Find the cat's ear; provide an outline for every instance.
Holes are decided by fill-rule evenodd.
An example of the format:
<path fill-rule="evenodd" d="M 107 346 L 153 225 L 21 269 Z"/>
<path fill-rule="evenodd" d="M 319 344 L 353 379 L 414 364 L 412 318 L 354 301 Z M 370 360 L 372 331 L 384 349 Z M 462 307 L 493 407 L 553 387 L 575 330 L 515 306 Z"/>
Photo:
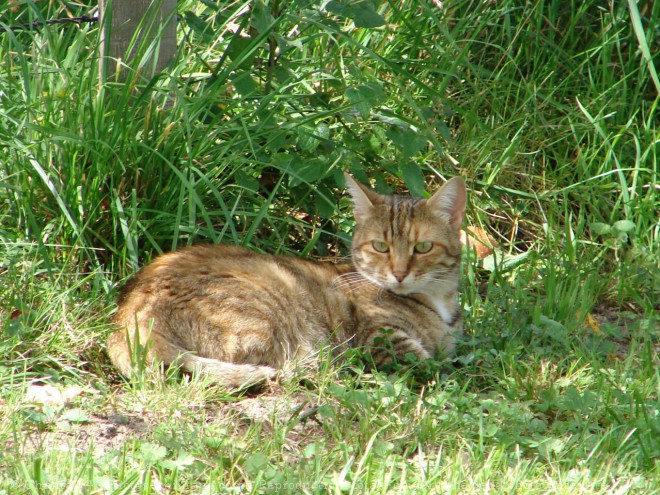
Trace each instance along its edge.
<path fill-rule="evenodd" d="M 348 189 L 353 201 L 354 207 L 354 215 L 358 223 L 372 215 L 374 205 L 379 202 L 379 195 L 367 187 L 357 181 L 346 172 L 344 175 Z"/>
<path fill-rule="evenodd" d="M 459 229 L 462 223 L 465 214 L 467 193 L 465 183 L 461 177 L 454 177 L 445 183 L 442 188 L 435 193 L 428 201 L 429 205 L 442 215 L 448 218 L 451 226 L 455 229 Z"/>

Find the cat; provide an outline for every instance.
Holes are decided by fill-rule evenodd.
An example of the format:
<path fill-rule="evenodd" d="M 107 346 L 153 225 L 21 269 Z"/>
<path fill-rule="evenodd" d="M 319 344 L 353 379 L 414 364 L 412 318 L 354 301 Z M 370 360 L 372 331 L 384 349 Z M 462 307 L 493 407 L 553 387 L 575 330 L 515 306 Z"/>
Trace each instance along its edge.
<path fill-rule="evenodd" d="M 210 375 L 216 383 L 232 389 L 267 382 L 286 366 L 314 355 L 328 345 L 340 352 L 352 346 L 364 349 L 377 367 L 410 354 L 423 361 L 439 354 L 450 355 L 462 330 L 462 314 L 458 299 L 461 248 L 459 232 L 466 208 L 466 187 L 461 177 L 452 178 L 428 200 L 409 196 L 381 195 L 345 175 L 353 203 L 356 227 L 352 241 L 352 263 L 321 262 L 286 256 L 260 254 L 246 248 L 227 245 L 196 245 L 162 255 L 140 270 L 122 289 L 113 321 L 115 329 L 106 343 L 111 360 L 122 374 L 130 378 L 137 344 L 144 347 L 146 363 L 176 364 L 188 372 L 198 371 Z"/>

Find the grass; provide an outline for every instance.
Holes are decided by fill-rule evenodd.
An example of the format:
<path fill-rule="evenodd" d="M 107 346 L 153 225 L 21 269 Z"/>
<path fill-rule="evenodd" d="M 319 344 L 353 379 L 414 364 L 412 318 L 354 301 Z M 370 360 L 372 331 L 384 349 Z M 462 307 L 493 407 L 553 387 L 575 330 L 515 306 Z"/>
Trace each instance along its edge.
<path fill-rule="evenodd" d="M 403 0 L 395 2 L 330 2 L 323 8 L 307 2 L 180 2 L 179 55 L 165 74 L 151 79 L 129 67 L 127 81 L 98 83 L 98 27 L 69 25 L 0 33 L 0 325 L 0 452 L 0 494 L 174 493 L 659 494 L 660 404 L 658 297 L 660 291 L 657 60 L 660 5 L 656 2 L 496 2 Z M 118 286 L 156 253 L 203 241 L 243 244 L 258 250 L 320 257 L 344 255 L 352 226 L 349 203 L 341 194 L 343 169 L 385 191 L 433 192 L 445 178 L 461 174 L 471 190 L 466 226 L 497 243 L 491 255 L 465 252 L 463 295 L 467 332 L 453 363 L 424 363 L 392 373 L 366 373 L 357 355 L 304 371 L 260 395 L 230 395 L 195 377 L 145 375 L 131 385 L 119 377 L 103 351 Z M 7 25 L 89 12 L 76 2 L 19 3 L 0 8 L 0 23 Z"/>

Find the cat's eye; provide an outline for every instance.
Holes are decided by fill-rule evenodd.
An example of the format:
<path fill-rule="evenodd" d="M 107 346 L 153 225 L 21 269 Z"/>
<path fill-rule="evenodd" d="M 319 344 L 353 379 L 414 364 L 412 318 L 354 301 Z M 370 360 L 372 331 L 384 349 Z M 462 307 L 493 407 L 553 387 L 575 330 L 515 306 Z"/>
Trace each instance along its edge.
<path fill-rule="evenodd" d="M 389 250 L 389 246 L 386 242 L 380 241 L 372 241 L 372 246 L 374 250 L 380 253 L 387 253 Z"/>
<path fill-rule="evenodd" d="M 420 242 L 416 244 L 415 243 L 414 250 L 415 252 L 420 254 L 424 254 L 430 252 L 433 247 L 433 243 L 429 241 L 424 241 L 426 242 Z"/>

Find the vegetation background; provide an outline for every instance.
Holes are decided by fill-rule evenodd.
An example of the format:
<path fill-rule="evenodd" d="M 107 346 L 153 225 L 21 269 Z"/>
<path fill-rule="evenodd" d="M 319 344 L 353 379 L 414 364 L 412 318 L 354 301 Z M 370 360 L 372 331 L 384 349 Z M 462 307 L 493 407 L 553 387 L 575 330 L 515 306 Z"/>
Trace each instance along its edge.
<path fill-rule="evenodd" d="M 179 55 L 166 72 L 149 79 L 145 60 L 153 46 L 143 45 L 126 81 L 98 83 L 99 26 L 70 24 L 0 32 L 0 444 L 0 494 L 186 493 L 660 494 L 660 385 L 658 311 L 660 280 L 659 118 L 660 2 L 473 0 L 249 1 L 180 0 Z M 394 373 L 365 373 L 355 355 L 305 372 L 260 396 L 237 396 L 218 391 L 199 377 L 151 378 L 147 373 L 131 385 L 118 376 L 103 351 L 117 287 L 155 254 L 197 242 L 225 242 L 314 258 L 345 255 L 352 225 L 350 206 L 342 194 L 344 169 L 383 192 L 398 190 L 426 196 L 450 176 L 463 175 L 470 189 L 463 291 L 467 332 L 453 363 L 425 363 Z M 0 27 L 45 20 L 89 14 L 94 2 L 21 0 L 0 6 Z"/>

